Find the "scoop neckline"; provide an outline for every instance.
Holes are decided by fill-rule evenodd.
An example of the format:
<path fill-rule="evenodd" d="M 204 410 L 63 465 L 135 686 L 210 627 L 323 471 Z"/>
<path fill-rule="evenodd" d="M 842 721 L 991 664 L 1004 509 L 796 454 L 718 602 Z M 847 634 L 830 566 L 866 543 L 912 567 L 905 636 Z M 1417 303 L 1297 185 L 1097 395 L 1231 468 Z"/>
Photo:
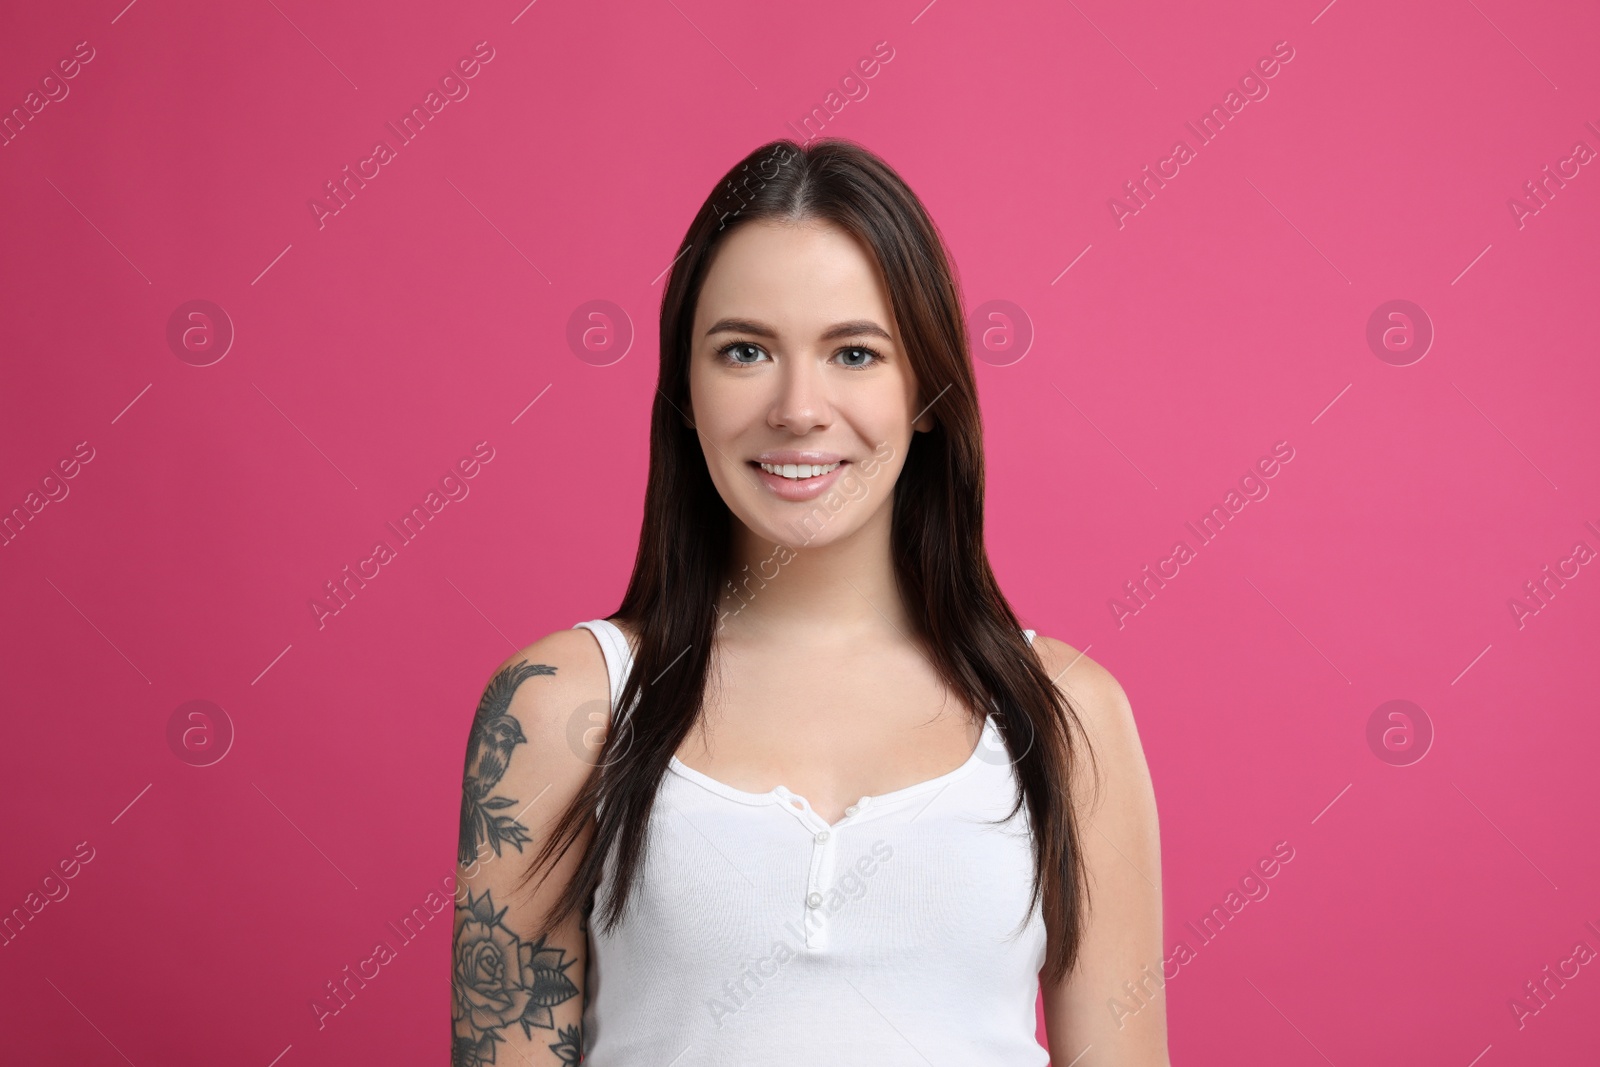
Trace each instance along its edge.
<path fill-rule="evenodd" d="M 856 804 L 879 805 L 917 795 L 952 782 L 970 773 L 981 760 L 985 743 L 995 729 L 992 712 L 985 715 L 978 742 L 971 754 L 961 765 L 936 777 L 882 794 L 862 796 Z M 810 804 L 809 798 L 790 790 L 781 783 L 767 791 L 753 792 L 736 788 L 686 764 L 674 752 L 669 761 L 669 768 L 711 791 L 746 804 L 766 804 L 790 798 L 800 798 Z"/>
<path fill-rule="evenodd" d="M 998 738 L 993 713 L 986 713 L 978 742 L 971 754 L 961 765 L 936 777 L 883 794 L 862 797 L 857 803 L 876 805 L 900 800 L 952 782 L 968 774 L 981 761 L 985 742 Z M 739 789 L 685 764 L 675 753 L 670 756 L 668 766 L 671 771 L 715 793 L 745 804 L 768 804 L 788 798 L 802 798 L 810 808 L 809 799 L 788 789 L 781 783 L 766 792 L 753 792 Z M 595 620 L 608 627 L 620 638 L 625 649 L 621 675 L 624 679 L 631 673 L 634 663 L 634 649 L 629 634 L 607 617 Z M 1032 629 L 1023 629 L 1030 647 L 1037 631 Z"/>

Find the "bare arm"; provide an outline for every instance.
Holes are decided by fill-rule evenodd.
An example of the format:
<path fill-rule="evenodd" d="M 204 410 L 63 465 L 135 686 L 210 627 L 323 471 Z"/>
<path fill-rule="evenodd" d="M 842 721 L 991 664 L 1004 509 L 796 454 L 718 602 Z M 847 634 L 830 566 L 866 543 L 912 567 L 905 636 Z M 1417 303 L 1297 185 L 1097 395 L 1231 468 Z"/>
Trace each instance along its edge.
<path fill-rule="evenodd" d="M 1078 709 L 1101 768 L 1101 793 L 1091 802 L 1089 773 L 1079 772 L 1074 785 L 1080 821 L 1082 858 L 1089 875 L 1091 902 L 1078 963 L 1062 982 L 1043 985 L 1045 1016 L 1052 1063 L 1062 1067 L 1169 1067 L 1162 967 L 1162 914 L 1159 833 L 1154 791 L 1129 702 L 1119 682 L 1103 667 L 1061 642 L 1041 637 L 1034 642 L 1045 668 Z"/>
<path fill-rule="evenodd" d="M 513 890 L 562 811 L 583 784 L 595 757 L 568 740 L 586 731 L 571 729 L 573 717 L 605 708 L 606 681 L 597 646 L 584 630 L 558 631 L 506 660 L 488 681 L 470 729 L 464 767 L 452 957 L 452 1067 L 577 1065 L 581 1055 L 587 945 L 585 918 L 577 914 L 552 929 L 540 929 L 543 914 L 567 884 L 593 834 L 592 822 L 544 880 Z M 592 734 L 605 728 L 603 715 Z"/>

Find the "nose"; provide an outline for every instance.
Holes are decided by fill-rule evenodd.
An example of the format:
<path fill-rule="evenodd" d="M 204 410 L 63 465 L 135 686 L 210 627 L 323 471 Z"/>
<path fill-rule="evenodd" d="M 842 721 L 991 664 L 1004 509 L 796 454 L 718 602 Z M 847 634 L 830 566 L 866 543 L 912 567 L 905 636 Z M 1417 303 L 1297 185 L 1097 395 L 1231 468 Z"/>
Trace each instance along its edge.
<path fill-rule="evenodd" d="M 826 427 L 832 422 L 832 404 L 824 369 L 815 359 L 804 357 L 790 360 L 780 367 L 776 394 L 769 410 L 769 425 L 799 436 Z"/>

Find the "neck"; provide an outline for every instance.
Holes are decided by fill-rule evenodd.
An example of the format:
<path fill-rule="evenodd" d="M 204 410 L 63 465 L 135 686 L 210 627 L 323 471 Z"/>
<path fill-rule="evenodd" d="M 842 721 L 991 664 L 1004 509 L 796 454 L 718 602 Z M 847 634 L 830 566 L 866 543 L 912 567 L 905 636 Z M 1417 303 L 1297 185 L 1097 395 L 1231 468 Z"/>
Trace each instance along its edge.
<path fill-rule="evenodd" d="M 783 631 L 788 634 L 818 641 L 879 631 L 910 633 L 913 629 L 894 574 L 891 540 L 892 508 L 880 508 L 867 524 L 846 537 L 818 545 L 782 546 L 755 534 L 735 518 L 732 559 L 727 577 L 734 587 L 723 586 L 718 609 L 723 634 Z"/>

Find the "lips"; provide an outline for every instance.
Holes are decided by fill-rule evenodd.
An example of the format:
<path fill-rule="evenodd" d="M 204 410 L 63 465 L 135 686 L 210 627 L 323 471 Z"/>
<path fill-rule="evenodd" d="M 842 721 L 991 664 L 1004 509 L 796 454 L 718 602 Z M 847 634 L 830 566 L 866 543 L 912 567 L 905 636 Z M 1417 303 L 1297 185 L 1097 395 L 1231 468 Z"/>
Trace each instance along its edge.
<path fill-rule="evenodd" d="M 749 463 L 760 482 L 775 495 L 786 501 L 805 501 L 820 495 L 836 482 L 848 461 L 835 458 L 825 462 L 811 460 L 782 462 L 753 460 Z"/>
<path fill-rule="evenodd" d="M 799 464 L 826 465 L 843 461 L 845 457 L 840 454 L 827 451 L 811 449 L 803 450 L 793 449 L 768 450 L 752 458 L 752 462 L 783 465 L 790 464 Z"/>

